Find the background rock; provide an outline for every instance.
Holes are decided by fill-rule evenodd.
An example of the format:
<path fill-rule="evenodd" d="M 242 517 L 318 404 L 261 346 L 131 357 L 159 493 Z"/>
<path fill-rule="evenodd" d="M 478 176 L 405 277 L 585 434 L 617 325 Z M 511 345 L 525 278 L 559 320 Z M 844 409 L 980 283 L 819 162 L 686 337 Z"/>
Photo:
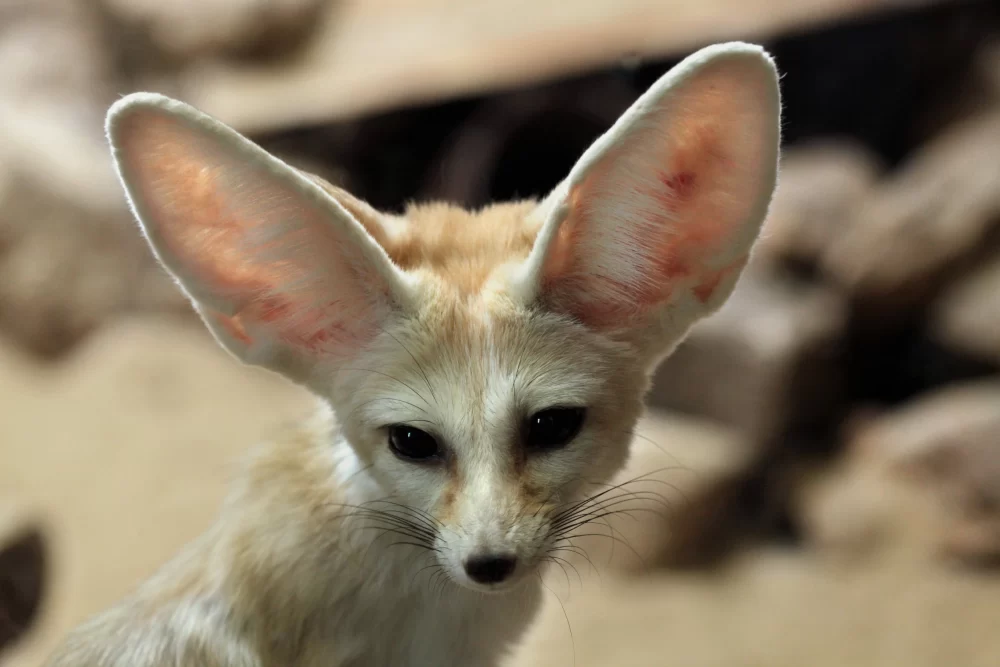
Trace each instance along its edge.
<path fill-rule="evenodd" d="M 59 106 L 65 119 L 91 107 L 99 120 L 102 105 L 110 101 L 113 90 L 113 62 L 103 42 L 101 20 L 92 3 L 76 0 L 5 0 L 0 6 L 0 88 L 4 93 L 0 98 L 0 105 L 31 109 L 41 106 Z"/>
<path fill-rule="evenodd" d="M 47 545 L 41 528 L 31 515 L 10 498 L 0 498 L 0 657 L 29 633 L 36 622 L 43 604 L 47 583 Z"/>
<path fill-rule="evenodd" d="M 995 254 L 945 288 L 932 307 L 930 327 L 935 338 L 952 347 L 1000 366 L 1000 246 Z"/>
<path fill-rule="evenodd" d="M 883 169 L 878 158 L 863 146 L 852 141 L 831 139 L 789 149 L 782 155 L 779 184 L 756 252 L 773 261 L 788 261 L 814 268 L 817 261 L 837 239 L 850 232 L 848 228 L 855 223 L 860 205 L 874 187 Z"/>
<path fill-rule="evenodd" d="M 994 159 L 1000 150 L 1000 112 L 991 112 L 964 120 L 924 147 L 911 159 L 876 188 L 863 203 L 858 218 L 830 248 L 823 258 L 823 267 L 840 284 L 863 300 L 877 304 L 880 318 L 912 310 L 936 290 L 945 274 L 976 253 L 990 237 L 1000 220 L 1000 161 Z"/>
<path fill-rule="evenodd" d="M 870 467 L 883 476 L 891 476 L 918 486 L 921 494 L 934 501 L 943 517 L 937 524 L 933 545 L 937 551 L 971 563 L 990 563 L 1000 559 L 1000 443 L 996 436 L 1000 429 L 1000 382 L 993 379 L 944 388 L 873 420 L 859 431 L 848 446 L 850 450 L 864 453 L 862 467 Z"/>
<path fill-rule="evenodd" d="M 842 385 L 838 347 L 846 324 L 846 307 L 840 295 L 824 286 L 801 283 L 778 276 L 757 264 L 746 271 L 728 302 L 714 315 L 695 325 L 687 338 L 656 373 L 649 400 L 652 405 L 695 414 L 735 427 L 756 447 L 766 447 L 795 430 L 805 428 L 836 412 Z"/>
<path fill-rule="evenodd" d="M 172 2 L 161 2 L 154 0 L 101 0 L 109 14 L 126 30 L 131 30 L 148 38 L 155 47 L 172 57 L 187 60 L 208 56 L 242 55 L 278 52 L 298 43 L 314 28 L 320 9 L 331 3 L 324 0 L 179 0 Z"/>

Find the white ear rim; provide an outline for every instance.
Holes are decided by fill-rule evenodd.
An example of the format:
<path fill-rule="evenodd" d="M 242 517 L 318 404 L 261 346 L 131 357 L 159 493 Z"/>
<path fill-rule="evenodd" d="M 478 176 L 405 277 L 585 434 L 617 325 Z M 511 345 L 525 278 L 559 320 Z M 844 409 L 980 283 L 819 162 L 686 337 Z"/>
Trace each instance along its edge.
<path fill-rule="evenodd" d="M 407 273 L 397 267 L 382 247 L 346 209 L 318 185 L 228 126 L 187 104 L 157 93 L 139 92 L 124 96 L 111 106 L 106 116 L 105 131 L 110 146 L 115 169 L 132 213 L 155 256 L 197 306 L 206 306 L 226 316 L 236 315 L 234 306 L 201 288 L 199 281 L 188 275 L 180 263 L 164 251 L 164 243 L 155 225 L 149 223 L 149 212 L 137 194 L 137 189 L 121 152 L 119 132 L 123 122 L 131 113 L 146 110 L 160 111 L 175 117 L 222 141 L 243 161 L 254 164 L 301 195 L 307 201 L 328 213 L 324 218 L 361 249 L 365 261 L 369 262 L 383 278 L 401 308 L 412 308 L 416 302 L 416 284 Z"/>
<path fill-rule="evenodd" d="M 610 151 L 621 138 L 669 93 L 708 66 L 727 60 L 740 61 L 756 64 L 767 75 L 766 80 L 769 85 L 762 91 L 765 95 L 769 114 L 776 120 L 764 145 L 773 146 L 773 159 L 766 159 L 766 172 L 761 174 L 761 195 L 750 209 L 748 215 L 754 236 L 758 233 L 766 218 L 777 182 L 781 131 L 780 111 L 781 107 L 779 77 L 775 63 L 769 54 L 760 46 L 742 42 L 730 42 L 705 47 L 684 59 L 655 82 L 614 124 L 610 129 L 589 146 L 564 180 L 547 196 L 534 212 L 545 219 L 529 255 L 512 278 L 510 292 L 527 305 L 537 301 L 546 257 L 559 228 L 569 213 L 566 197 L 571 188 L 580 182 L 591 167 Z"/>

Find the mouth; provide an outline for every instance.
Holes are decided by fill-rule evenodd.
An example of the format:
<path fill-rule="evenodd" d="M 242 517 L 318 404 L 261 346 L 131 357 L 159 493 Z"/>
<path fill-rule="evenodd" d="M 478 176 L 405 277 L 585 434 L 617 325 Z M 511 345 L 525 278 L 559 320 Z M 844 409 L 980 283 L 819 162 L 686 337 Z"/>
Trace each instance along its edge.
<path fill-rule="evenodd" d="M 491 584 L 482 584 L 471 580 L 466 577 L 452 577 L 453 580 L 465 589 L 490 595 L 497 595 L 505 593 L 517 588 L 522 584 L 526 577 L 520 576 L 516 576 L 502 582 Z"/>

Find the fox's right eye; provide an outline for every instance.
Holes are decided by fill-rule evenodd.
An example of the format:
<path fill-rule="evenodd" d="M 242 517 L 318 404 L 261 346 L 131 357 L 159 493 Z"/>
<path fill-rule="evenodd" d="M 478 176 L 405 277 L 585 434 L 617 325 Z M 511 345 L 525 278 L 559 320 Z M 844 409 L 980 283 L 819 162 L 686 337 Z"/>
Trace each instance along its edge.
<path fill-rule="evenodd" d="M 390 447 L 395 454 L 402 459 L 418 461 L 428 461 L 441 456 L 440 448 L 436 439 L 426 432 L 411 426 L 403 424 L 390 426 L 388 431 Z"/>

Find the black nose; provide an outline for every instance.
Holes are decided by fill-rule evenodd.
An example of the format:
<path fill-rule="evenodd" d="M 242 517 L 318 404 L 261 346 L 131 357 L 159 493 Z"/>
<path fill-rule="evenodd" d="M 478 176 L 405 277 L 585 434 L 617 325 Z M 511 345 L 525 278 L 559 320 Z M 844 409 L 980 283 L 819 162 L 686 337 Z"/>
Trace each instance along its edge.
<path fill-rule="evenodd" d="M 471 558 L 465 562 L 465 571 L 473 581 L 483 584 L 493 584 L 501 582 L 512 574 L 516 565 L 516 560 L 513 556 L 491 554 Z"/>

